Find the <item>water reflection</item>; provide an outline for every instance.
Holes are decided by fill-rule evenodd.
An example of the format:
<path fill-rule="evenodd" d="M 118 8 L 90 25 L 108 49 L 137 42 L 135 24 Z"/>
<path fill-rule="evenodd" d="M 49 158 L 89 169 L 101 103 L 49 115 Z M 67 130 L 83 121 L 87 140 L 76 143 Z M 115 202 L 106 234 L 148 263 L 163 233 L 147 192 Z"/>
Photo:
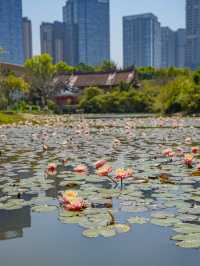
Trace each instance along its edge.
<path fill-rule="evenodd" d="M 17 210 L 8 211 L 6 210 L 1 210 L 0 213 L 0 240 L 5 240 L 18 238 L 22 238 L 23 236 L 23 229 L 31 227 L 31 214 L 30 207 L 24 207 L 24 208 Z"/>

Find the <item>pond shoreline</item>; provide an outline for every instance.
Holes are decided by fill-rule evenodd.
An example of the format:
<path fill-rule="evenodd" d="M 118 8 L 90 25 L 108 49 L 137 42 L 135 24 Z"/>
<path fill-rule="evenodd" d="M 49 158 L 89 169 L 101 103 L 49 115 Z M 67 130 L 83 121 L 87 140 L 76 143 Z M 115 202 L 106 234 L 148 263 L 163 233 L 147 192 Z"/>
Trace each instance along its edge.
<path fill-rule="evenodd" d="M 147 118 L 153 118 L 151 119 L 158 118 L 188 118 L 186 117 L 192 118 L 196 118 L 200 117 L 200 114 L 186 115 L 182 113 L 174 114 L 170 116 L 162 115 L 164 114 L 146 113 L 135 113 L 129 114 L 131 113 L 123 114 L 114 113 L 106 114 L 65 114 L 61 115 L 44 113 L 40 113 L 36 114 L 32 113 L 20 113 L 4 112 L 0 112 L 0 125 L 22 124 L 26 123 L 41 124 L 45 124 L 46 120 L 51 119 L 55 119 L 59 118 L 66 120 L 73 118 L 82 119 L 96 119 L 94 120 L 103 119 L 126 119 L 131 118 L 129 119 L 136 118 L 140 119 Z"/>

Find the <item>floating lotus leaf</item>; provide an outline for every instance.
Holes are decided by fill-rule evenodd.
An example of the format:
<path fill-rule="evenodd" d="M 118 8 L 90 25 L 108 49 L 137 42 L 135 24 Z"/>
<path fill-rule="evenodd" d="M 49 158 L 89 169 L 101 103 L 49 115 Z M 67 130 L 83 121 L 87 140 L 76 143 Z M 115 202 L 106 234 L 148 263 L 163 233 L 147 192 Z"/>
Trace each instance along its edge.
<path fill-rule="evenodd" d="M 170 227 L 180 222 L 181 221 L 175 218 L 170 218 L 162 219 L 154 218 L 149 221 L 153 224 L 165 227 Z"/>
<path fill-rule="evenodd" d="M 199 250 L 200 246 L 200 238 L 199 240 L 195 240 L 195 239 L 193 240 L 187 240 L 179 242 L 176 243 L 176 245 L 182 248 L 193 249 L 198 248 Z"/>
<path fill-rule="evenodd" d="M 113 227 L 114 226 L 110 226 L 106 227 L 103 227 L 98 230 L 100 235 L 106 238 L 112 237 L 116 236 L 116 232 Z"/>
<path fill-rule="evenodd" d="M 130 231 L 130 229 L 129 225 L 123 224 L 116 224 L 112 226 L 115 228 L 115 229 L 117 233 L 126 233 Z"/>
<path fill-rule="evenodd" d="M 200 233 L 200 225 L 185 223 L 185 224 L 183 223 L 181 224 L 179 224 L 174 230 L 178 233 L 185 234 Z"/>
<path fill-rule="evenodd" d="M 144 224 L 148 222 L 148 219 L 146 219 L 142 217 L 130 217 L 130 219 L 129 217 L 127 221 L 132 224 Z"/>
<path fill-rule="evenodd" d="M 39 196 L 37 197 L 32 199 L 32 202 L 38 205 L 38 203 L 45 203 L 53 200 L 52 199 L 51 197 L 43 196 Z"/>
<path fill-rule="evenodd" d="M 99 213 L 99 209 L 92 208 L 88 208 L 84 210 L 84 215 L 95 215 Z"/>
<path fill-rule="evenodd" d="M 83 230 L 83 234 L 82 232 L 83 236 L 90 238 L 95 238 L 99 236 L 99 230 L 97 229 L 88 229 L 84 231 Z"/>
<path fill-rule="evenodd" d="M 62 210 L 61 212 L 60 210 L 59 217 L 63 218 L 61 217 L 72 217 L 79 216 L 79 214 L 75 212 Z"/>
<path fill-rule="evenodd" d="M 185 209 L 183 208 L 187 208 L 191 206 L 192 205 L 188 203 L 183 201 L 184 200 L 171 200 L 173 201 L 168 201 L 164 203 L 165 206 L 169 208 L 172 207 L 181 208 Z"/>
<path fill-rule="evenodd" d="M 193 215 L 181 214 L 183 215 L 178 215 L 175 217 L 184 222 L 189 222 L 198 220 L 198 217 L 194 215 Z"/>
<path fill-rule="evenodd" d="M 81 227 L 89 229 L 97 227 L 95 226 L 97 225 L 93 223 L 95 222 L 90 221 L 86 218 L 83 218 L 83 220 L 82 218 L 80 222 L 79 220 L 79 224 Z"/>
<path fill-rule="evenodd" d="M 195 233 L 193 234 L 185 234 L 175 235 L 172 237 L 171 238 L 172 240 L 179 241 L 187 241 L 196 240 L 200 240 L 200 233 Z"/>
<path fill-rule="evenodd" d="M 142 212 L 146 212 L 148 209 L 145 207 L 131 206 L 124 206 L 120 209 L 124 212 L 130 212 L 131 213 L 132 212 L 137 213 Z"/>
<path fill-rule="evenodd" d="M 68 217 L 60 216 L 59 219 L 60 222 L 64 224 L 79 224 L 83 218 L 80 216 L 74 216 Z"/>
<path fill-rule="evenodd" d="M 19 200 L 15 199 L 17 200 L 11 199 L 10 200 L 6 202 L 3 206 L 3 209 L 8 210 L 15 210 L 23 208 L 26 204 L 25 205 L 25 201 L 21 200 Z"/>
<path fill-rule="evenodd" d="M 44 211 L 44 213 L 47 212 L 52 212 L 56 210 L 58 208 L 56 206 L 44 205 L 42 205 L 38 206 L 40 205 L 32 207 L 32 211 L 35 212 L 43 213 Z"/>
<path fill-rule="evenodd" d="M 198 195 L 192 195 L 190 199 L 195 201 L 200 202 L 200 196 Z"/>
<path fill-rule="evenodd" d="M 156 213 L 152 213 L 151 216 L 152 217 L 158 219 L 156 218 L 161 219 L 165 219 L 170 217 L 171 218 L 175 216 L 175 214 L 167 212 L 154 212 Z"/>
<path fill-rule="evenodd" d="M 200 206 L 195 206 L 195 207 L 188 209 L 187 210 L 188 215 L 189 214 L 200 215 Z"/>
<path fill-rule="evenodd" d="M 62 181 L 61 183 L 60 181 L 60 186 L 65 187 L 73 188 L 74 187 L 80 186 L 83 182 L 81 181 Z"/>

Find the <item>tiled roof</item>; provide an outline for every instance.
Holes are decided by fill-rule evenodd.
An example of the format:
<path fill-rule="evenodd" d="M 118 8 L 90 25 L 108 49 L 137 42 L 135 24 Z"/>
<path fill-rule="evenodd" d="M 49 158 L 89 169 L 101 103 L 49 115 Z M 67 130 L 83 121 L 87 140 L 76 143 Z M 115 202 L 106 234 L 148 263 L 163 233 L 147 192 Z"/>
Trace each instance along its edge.
<path fill-rule="evenodd" d="M 15 74 L 21 76 L 19 75 L 24 75 L 25 73 L 25 69 L 23 65 L 19 65 L 6 63 L 1 63 L 0 61 L 0 70 L 3 72 L 11 71 L 15 73 Z"/>
<path fill-rule="evenodd" d="M 95 86 L 104 87 L 114 86 L 118 85 L 122 82 L 130 82 L 134 81 L 135 77 L 135 75 L 134 71 L 122 71 L 118 72 L 110 73 L 105 73 L 75 74 L 70 76 L 68 75 L 63 75 L 59 76 L 54 79 L 54 85 L 62 83 L 70 87 L 75 87 L 82 88 Z"/>

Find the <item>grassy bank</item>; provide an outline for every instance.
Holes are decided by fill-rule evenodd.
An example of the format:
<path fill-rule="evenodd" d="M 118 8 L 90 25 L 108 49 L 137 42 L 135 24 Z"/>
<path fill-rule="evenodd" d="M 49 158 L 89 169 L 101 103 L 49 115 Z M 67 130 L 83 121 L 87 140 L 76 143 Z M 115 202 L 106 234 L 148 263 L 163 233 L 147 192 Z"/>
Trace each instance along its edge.
<path fill-rule="evenodd" d="M 0 124 L 10 124 L 17 123 L 23 121 L 24 121 L 24 119 L 22 115 L 14 113 L 8 113 L 0 112 Z"/>

